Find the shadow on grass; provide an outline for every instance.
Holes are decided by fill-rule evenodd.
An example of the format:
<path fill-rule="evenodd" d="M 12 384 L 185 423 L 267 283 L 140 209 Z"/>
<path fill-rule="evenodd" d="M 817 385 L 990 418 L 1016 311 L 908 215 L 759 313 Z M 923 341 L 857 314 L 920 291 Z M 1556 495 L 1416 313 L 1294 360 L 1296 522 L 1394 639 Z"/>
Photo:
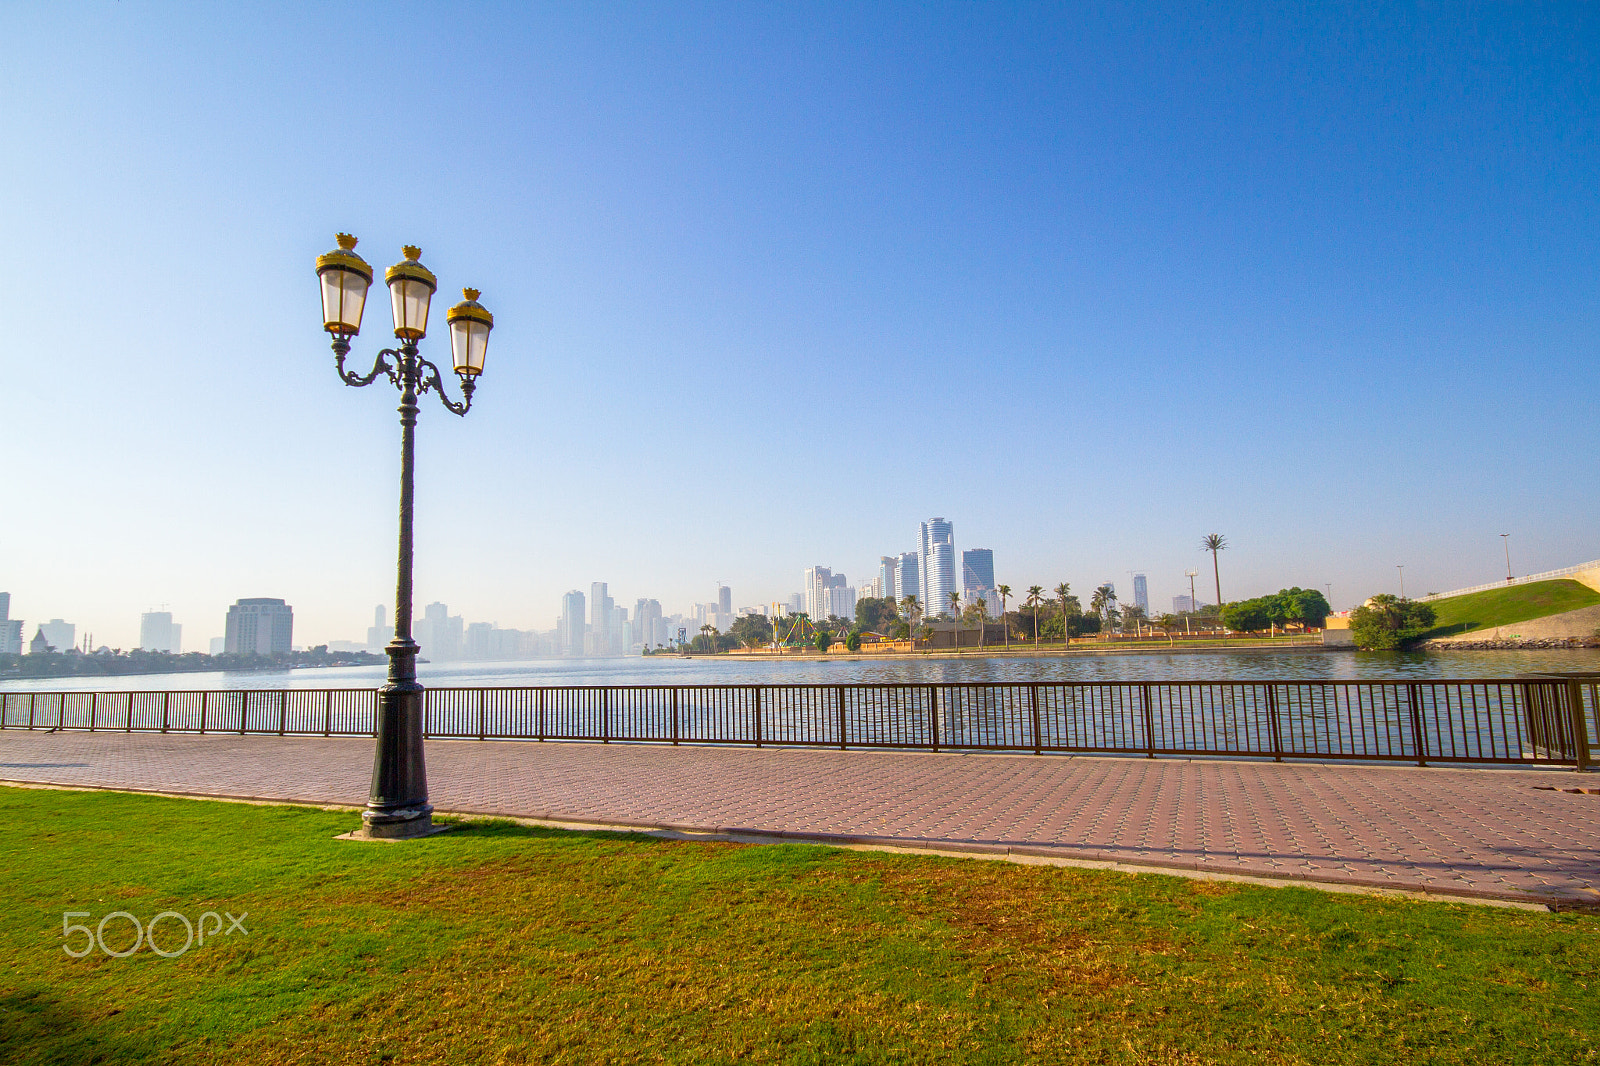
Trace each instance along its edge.
<path fill-rule="evenodd" d="M 43 990 L 35 989 L 0 994 L 0 1062 L 76 1063 L 133 1061 L 147 1058 L 149 1049 L 120 1034 L 106 1033 L 100 1022 Z"/>

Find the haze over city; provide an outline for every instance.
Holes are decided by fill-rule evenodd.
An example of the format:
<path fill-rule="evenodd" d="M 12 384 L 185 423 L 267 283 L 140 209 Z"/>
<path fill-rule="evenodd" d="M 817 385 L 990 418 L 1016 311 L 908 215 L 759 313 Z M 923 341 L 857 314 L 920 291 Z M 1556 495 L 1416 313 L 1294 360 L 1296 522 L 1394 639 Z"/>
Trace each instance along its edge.
<path fill-rule="evenodd" d="M 114 5 L 6 7 L 5 38 L 0 296 L 6 311 L 2 549 L 12 617 L 68 619 L 103 645 L 133 647 L 143 611 L 167 610 L 200 651 L 238 598 L 281 597 L 295 608 L 295 645 L 362 638 L 393 590 L 397 450 L 393 394 L 341 386 L 322 330 L 313 262 L 345 230 L 380 270 L 414 242 L 441 281 L 436 314 L 472 285 L 497 322 L 471 418 L 423 409 L 418 460 L 417 603 L 523 630 L 553 629 L 564 593 L 604 580 L 618 605 L 650 597 L 674 614 L 733 588 L 733 607 L 788 601 L 811 566 L 870 581 L 882 556 L 910 551 L 930 516 L 953 521 L 956 549 L 992 548 L 998 583 L 1092 586 L 1142 571 L 1158 606 L 1187 591 L 1185 569 L 1210 570 L 1200 536 L 1221 531 L 1224 597 L 1330 585 L 1337 608 L 1404 581 L 1413 595 L 1497 579 L 1506 532 L 1518 575 L 1594 559 L 1600 506 L 1581 470 L 1598 434 L 1585 394 L 1600 332 L 1597 16 L 1590 6 L 1393 8 L 1380 12 L 1175 12 L 1141 6 L 1076 9 L 683 6 L 399 8 L 343 34 L 328 11 Z M 386 340 L 379 298 L 351 357 L 363 369 Z M 441 327 L 423 354 L 448 351 Z"/>

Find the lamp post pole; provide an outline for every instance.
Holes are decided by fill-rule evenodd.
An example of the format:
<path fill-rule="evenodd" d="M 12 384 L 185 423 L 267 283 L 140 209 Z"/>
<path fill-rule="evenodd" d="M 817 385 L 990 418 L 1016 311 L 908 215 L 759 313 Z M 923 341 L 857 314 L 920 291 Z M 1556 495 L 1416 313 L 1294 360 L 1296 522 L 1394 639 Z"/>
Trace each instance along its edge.
<path fill-rule="evenodd" d="M 1505 551 L 1507 567 L 1507 582 L 1510 583 L 1514 580 L 1509 553 L 1509 533 L 1502 533 L 1503 544 L 1505 547 Z"/>
<path fill-rule="evenodd" d="M 358 333 L 372 270 L 354 251 L 356 239 L 340 233 L 339 248 L 317 259 L 322 286 L 325 328 L 332 335 L 338 375 L 347 386 L 366 387 L 383 375 L 400 391 L 401 473 L 394 638 L 385 650 L 389 658 L 388 681 L 379 692 L 371 789 L 358 838 L 409 839 L 441 831 L 432 825 L 424 759 L 425 691 L 415 675 L 418 646 L 412 638 L 413 593 L 415 432 L 419 396 L 433 390 L 448 411 L 463 417 L 470 408 L 494 318 L 478 303 L 476 290 L 464 289 L 465 300 L 447 312 L 456 371 L 464 398 L 459 404 L 446 397 L 439 368 L 419 354 L 417 342 L 426 335 L 428 311 L 437 280 L 420 262 L 420 248 L 405 247 L 406 259 L 385 271 L 393 306 L 395 334 L 401 347 L 381 351 L 368 375 L 345 370 L 350 338 Z"/>
<path fill-rule="evenodd" d="M 1405 600 L 1403 577 L 1404 564 L 1397 564 L 1397 569 L 1399 572 L 1400 596 L 1401 601 Z"/>

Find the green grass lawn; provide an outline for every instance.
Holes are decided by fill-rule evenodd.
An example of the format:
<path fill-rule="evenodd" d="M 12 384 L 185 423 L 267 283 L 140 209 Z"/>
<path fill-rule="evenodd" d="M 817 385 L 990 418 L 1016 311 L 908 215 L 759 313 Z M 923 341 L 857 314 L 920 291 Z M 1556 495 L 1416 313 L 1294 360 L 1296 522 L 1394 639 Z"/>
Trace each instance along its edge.
<path fill-rule="evenodd" d="M 1451 636 L 1482 629 L 1511 624 L 1600 604 L 1600 593 L 1574 580 L 1562 579 L 1489 590 L 1433 601 L 1429 604 L 1436 610 L 1436 626 L 1424 634 L 1422 639 Z"/>
<path fill-rule="evenodd" d="M 814 847 L 672 842 L 636 835 L 566 832 L 481 822 L 405 845 L 334 841 L 356 823 L 352 813 L 81 792 L 0 789 L 10 811 L 0 849 L 0 1061 L 27 1063 L 611 1062 L 1580 1063 L 1600 1056 L 1600 918 L 1191 881 L 1173 877 L 864 853 Z M 171 960 L 144 950 L 124 959 L 63 953 L 62 912 L 90 911 L 89 924 L 118 909 L 146 920 L 160 911 L 248 913 L 246 935 L 217 936 Z M 120 918 L 105 930 L 114 951 L 133 940 Z M 182 927 L 168 920 L 159 941 L 169 951 L 182 943 Z"/>

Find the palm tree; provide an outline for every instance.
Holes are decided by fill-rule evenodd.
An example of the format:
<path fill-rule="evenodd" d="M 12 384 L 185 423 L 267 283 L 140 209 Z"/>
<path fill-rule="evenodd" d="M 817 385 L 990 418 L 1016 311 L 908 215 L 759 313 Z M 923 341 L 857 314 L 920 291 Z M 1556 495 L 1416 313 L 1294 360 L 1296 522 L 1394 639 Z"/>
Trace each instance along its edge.
<path fill-rule="evenodd" d="M 1063 633 L 1063 645 L 1070 644 L 1070 638 L 1067 626 L 1067 607 L 1070 590 L 1070 584 L 1064 582 L 1057 585 L 1054 592 L 1061 602 Z"/>
<path fill-rule="evenodd" d="M 1037 648 L 1039 641 L 1038 609 L 1042 601 L 1043 586 L 1029 586 L 1026 604 L 1033 609 L 1034 623 L 1034 642 Z"/>
<path fill-rule="evenodd" d="M 918 611 L 918 602 L 916 597 L 908 595 L 902 598 L 899 605 L 905 613 L 908 632 L 907 635 L 915 649 L 915 633 L 916 615 Z"/>
<path fill-rule="evenodd" d="M 1116 598 L 1114 590 L 1110 584 L 1097 587 L 1091 601 L 1091 609 L 1099 615 L 1108 628 L 1112 622 L 1116 611 Z"/>
<path fill-rule="evenodd" d="M 1224 536 L 1217 533 L 1212 533 L 1204 536 L 1202 542 L 1202 550 L 1210 551 L 1213 555 L 1214 571 L 1214 577 L 1216 584 L 1216 600 L 1219 612 L 1222 604 L 1222 598 L 1220 592 L 1220 575 L 1218 565 L 1217 553 L 1221 550 L 1225 550 L 1228 546 Z"/>
<path fill-rule="evenodd" d="M 1009 585 L 1001 584 L 996 590 L 1002 601 L 1002 616 L 1001 618 L 1005 640 L 1005 644 L 1008 649 L 1009 646 L 1009 625 L 1006 619 L 1006 604 L 1012 590 Z"/>
<path fill-rule="evenodd" d="M 714 635 L 718 632 L 715 626 L 707 622 L 700 627 L 700 631 L 706 638 L 709 650 L 713 652 L 715 651 Z"/>
<path fill-rule="evenodd" d="M 949 594 L 952 618 L 954 623 L 953 636 L 953 648 L 959 651 L 959 636 L 962 620 L 960 608 L 960 596 L 959 592 L 952 590 Z"/>
<path fill-rule="evenodd" d="M 986 624 L 986 614 L 987 604 L 985 598 L 979 597 L 967 610 L 976 612 L 976 622 L 978 630 L 979 640 L 978 645 L 980 649 L 984 646 L 984 628 Z"/>

